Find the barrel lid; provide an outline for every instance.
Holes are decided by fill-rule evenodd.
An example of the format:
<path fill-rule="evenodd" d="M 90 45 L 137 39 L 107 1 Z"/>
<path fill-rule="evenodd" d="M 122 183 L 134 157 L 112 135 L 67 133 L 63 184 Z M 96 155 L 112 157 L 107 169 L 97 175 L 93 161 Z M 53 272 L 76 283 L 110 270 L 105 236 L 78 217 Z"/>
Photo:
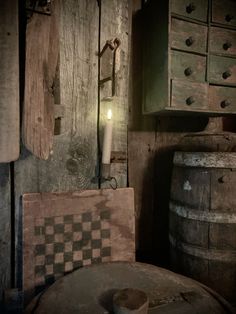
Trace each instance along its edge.
<path fill-rule="evenodd" d="M 160 313 L 193 313 L 208 313 L 228 313 L 220 300 L 216 295 L 212 296 L 202 285 L 193 280 L 161 268 L 146 264 L 136 263 L 114 262 L 116 263 L 106 263 L 82 268 L 60 279 L 49 288 L 37 301 L 34 305 L 34 313 L 78 313 L 82 314 L 89 313 L 99 314 L 112 313 L 112 299 L 114 295 L 118 290 L 128 288 L 138 289 L 143 291 L 147 294 L 149 301 L 149 313 L 157 314 Z"/>
<path fill-rule="evenodd" d="M 236 153 L 218 152 L 175 152 L 174 157 L 174 164 L 178 166 L 200 167 L 203 168 L 219 168 L 236 169 Z"/>

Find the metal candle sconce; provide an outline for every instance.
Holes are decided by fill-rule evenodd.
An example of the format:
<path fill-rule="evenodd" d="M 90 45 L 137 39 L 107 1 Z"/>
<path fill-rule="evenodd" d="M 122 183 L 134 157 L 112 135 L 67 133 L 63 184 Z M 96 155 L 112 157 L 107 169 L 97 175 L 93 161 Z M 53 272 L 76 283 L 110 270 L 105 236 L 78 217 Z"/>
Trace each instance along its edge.
<path fill-rule="evenodd" d="M 103 87 L 106 82 L 111 82 L 111 86 L 110 95 L 105 99 L 111 101 L 115 95 L 116 86 L 115 83 L 116 58 L 117 50 L 121 43 L 121 42 L 117 37 L 113 40 L 107 40 L 104 46 L 99 55 L 101 72 L 100 72 L 99 87 Z M 111 109 L 109 118 L 109 111 L 108 116 L 105 127 L 104 132 L 103 150 L 100 180 L 101 183 L 108 181 L 110 182 L 110 186 L 114 189 L 118 188 L 117 187 L 117 181 L 115 177 L 111 177 L 110 173 L 111 167 L 111 148 L 112 134 L 112 130 Z"/>

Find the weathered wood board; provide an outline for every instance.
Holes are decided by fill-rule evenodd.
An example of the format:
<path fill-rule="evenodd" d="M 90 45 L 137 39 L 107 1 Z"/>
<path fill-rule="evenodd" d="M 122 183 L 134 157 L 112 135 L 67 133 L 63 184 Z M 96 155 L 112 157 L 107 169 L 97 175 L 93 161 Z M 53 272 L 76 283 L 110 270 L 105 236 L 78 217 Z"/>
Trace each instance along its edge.
<path fill-rule="evenodd" d="M 18 18 L 18 1 L 14 0 L 2 1 L 0 3 L 0 79 L 0 162 L 9 162 L 17 159 L 19 155 L 19 54 Z"/>
<path fill-rule="evenodd" d="M 129 63 L 130 49 L 129 45 L 130 33 L 130 3 L 126 0 L 101 0 L 101 32 L 100 47 L 103 48 L 107 40 L 120 39 L 120 45 L 116 51 L 115 66 L 115 93 L 114 97 L 111 97 L 111 81 L 107 82 L 100 88 L 100 103 L 101 139 L 102 137 L 102 133 L 107 116 L 108 109 L 112 110 L 113 129 L 112 144 L 112 151 L 125 153 L 123 154 L 127 157 L 127 138 L 128 116 L 128 99 L 129 77 Z M 115 176 L 119 187 L 127 187 L 127 160 L 122 163 L 113 163 L 111 166 L 111 176 Z M 102 60 L 101 67 L 104 65 L 104 60 Z M 99 69 L 103 74 L 103 68 Z M 101 186 L 105 187 L 106 183 Z"/>
<path fill-rule="evenodd" d="M 0 311 L 1 309 L 2 293 L 4 289 L 9 289 L 11 284 L 11 207 L 10 184 L 10 168 L 9 164 L 0 164 L 0 211 L 1 215 L 0 224 Z"/>
<path fill-rule="evenodd" d="M 40 193 L 25 194 L 23 197 L 23 288 L 26 300 L 31 296 L 43 289 L 59 277 L 77 268 L 96 263 L 116 261 L 135 261 L 135 253 L 134 216 L 134 198 L 133 189 L 129 188 L 124 189 L 110 190 L 109 189 L 99 190 L 86 190 L 81 192 L 61 193 Z"/>
<path fill-rule="evenodd" d="M 20 159 L 15 164 L 15 173 L 16 237 L 17 259 L 16 267 L 18 268 L 18 276 L 21 272 L 22 263 L 21 254 L 22 249 L 21 236 L 21 219 L 22 215 L 21 196 L 26 193 L 41 192 L 70 191 L 89 188 L 97 188 L 98 184 L 92 182 L 96 174 L 95 172 L 97 163 L 97 142 L 96 138 L 97 130 L 97 92 L 98 58 L 96 54 L 98 45 L 98 6 L 96 0 L 78 0 L 70 0 L 66 1 L 60 1 L 60 15 L 59 19 L 60 49 L 59 89 L 56 94 L 58 98 L 56 102 L 64 105 L 65 109 L 65 114 L 63 119 L 61 119 L 61 134 L 54 137 L 53 152 L 47 161 L 39 160 L 23 147 Z M 18 287 L 21 283 L 21 279 L 19 275 L 18 281 Z"/>
<path fill-rule="evenodd" d="M 25 74 L 24 109 L 23 110 L 23 142 L 27 149 L 33 153 L 37 157 L 44 160 L 48 159 L 53 147 L 54 124 L 54 93 L 56 73 L 56 68 L 58 63 L 59 51 L 59 34 L 58 30 L 59 26 L 59 0 L 53 0 L 51 3 L 51 15 L 39 14 L 35 13 L 29 18 L 26 29 L 26 51 Z"/>
<path fill-rule="evenodd" d="M 128 143 L 128 155 L 129 183 L 135 190 L 135 206 L 136 228 L 136 248 L 139 250 L 151 251 L 152 247 L 153 225 L 153 220 L 154 210 L 153 201 L 156 194 L 154 188 L 152 185 L 155 179 L 154 167 L 155 159 L 155 151 L 156 147 L 155 138 L 155 132 L 141 132 L 138 133 L 134 132 L 129 132 Z"/>

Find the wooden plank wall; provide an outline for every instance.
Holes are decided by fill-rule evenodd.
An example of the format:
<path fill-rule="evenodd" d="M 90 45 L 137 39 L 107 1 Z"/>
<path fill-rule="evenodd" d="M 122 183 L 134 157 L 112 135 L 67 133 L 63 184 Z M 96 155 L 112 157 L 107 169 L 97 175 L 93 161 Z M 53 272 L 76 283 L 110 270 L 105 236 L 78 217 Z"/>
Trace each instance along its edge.
<path fill-rule="evenodd" d="M 0 4 L 0 87 L 0 216 L 0 301 L 0 305 L 2 300 L 2 290 L 10 288 L 11 282 L 11 189 L 10 166 L 9 161 L 17 159 L 19 152 L 19 78 L 18 41 L 18 1 L 13 0 L 9 1 L 1 1 Z"/>
<path fill-rule="evenodd" d="M 171 179 L 172 161 L 174 151 L 181 148 L 180 141 L 186 133 L 203 130 L 206 125 L 208 120 L 207 118 L 173 117 L 164 117 L 142 116 L 142 37 L 143 35 L 141 1 L 137 0 L 133 0 L 132 23 L 132 39 L 130 97 L 129 136 L 128 137 L 128 162 L 129 186 L 133 186 L 135 191 L 136 229 L 136 239 L 137 259 L 143 261 L 153 262 L 163 266 L 168 266 L 168 208 Z"/>
<path fill-rule="evenodd" d="M 96 53 L 97 49 L 98 27 L 98 6 L 96 0 L 79 1 L 75 0 L 63 1 L 56 0 L 58 6 L 60 5 L 60 14 L 57 18 L 60 25 L 60 69 L 59 80 L 60 90 L 56 94 L 60 95 L 54 103 L 62 103 L 65 108 L 65 115 L 61 122 L 61 135 L 54 136 L 53 153 L 47 161 L 41 160 L 35 157 L 23 147 L 20 158 L 15 164 L 15 200 L 16 210 L 15 214 L 16 220 L 16 256 L 18 257 L 16 265 L 19 269 L 15 272 L 19 275 L 21 272 L 21 227 L 21 197 L 23 193 L 38 192 L 69 191 L 87 188 L 96 188 L 97 184 L 92 183 L 95 172 L 97 157 L 96 132 L 97 110 L 97 72 L 98 70 Z"/>
<path fill-rule="evenodd" d="M 98 119 L 98 62 L 99 38 L 101 37 L 101 47 L 107 39 L 111 39 L 117 36 L 121 37 L 122 46 L 117 55 L 118 59 L 116 71 L 117 75 L 117 90 L 116 94 L 117 106 L 113 111 L 114 125 L 113 150 L 127 152 L 128 94 L 129 49 L 128 30 L 129 25 L 128 12 L 128 0 L 118 1 L 102 0 L 100 8 L 98 0 L 55 0 L 55 4 L 60 6 L 60 15 L 57 20 L 60 25 L 59 70 L 59 82 L 54 97 L 54 103 L 63 105 L 65 109 L 64 116 L 61 120 L 60 135 L 54 135 L 53 151 L 48 160 L 40 160 L 32 155 L 23 145 L 21 149 L 20 159 L 15 163 L 14 173 L 15 183 L 15 210 L 16 232 L 15 236 L 16 252 L 16 286 L 21 287 L 22 252 L 22 212 L 21 197 L 23 193 L 40 192 L 71 191 L 85 189 L 98 189 L 97 171 L 98 167 L 97 125 Z M 112 173 L 117 179 L 119 187 L 125 187 L 127 183 L 127 160 L 122 164 L 118 164 L 113 167 Z M 99 9 L 101 16 L 101 36 L 99 36 Z M 104 126 L 102 112 L 100 129 Z"/>
<path fill-rule="evenodd" d="M 0 162 L 9 162 L 17 159 L 19 155 L 19 59 L 18 61 L 19 56 L 18 52 L 19 48 L 18 23 L 18 1 L 14 0 L 0 1 L 0 81 Z"/>

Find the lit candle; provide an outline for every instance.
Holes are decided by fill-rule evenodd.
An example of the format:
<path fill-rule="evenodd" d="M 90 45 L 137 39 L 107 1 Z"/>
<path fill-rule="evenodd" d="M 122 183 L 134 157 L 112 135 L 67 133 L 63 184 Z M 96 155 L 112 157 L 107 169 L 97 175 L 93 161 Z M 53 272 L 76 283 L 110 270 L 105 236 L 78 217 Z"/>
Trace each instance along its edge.
<path fill-rule="evenodd" d="M 112 119 L 112 112 L 110 108 L 107 113 L 107 120 L 105 126 L 104 133 L 103 146 L 102 163 L 105 164 L 110 164 L 111 153 L 112 137 L 112 122 L 111 117 Z"/>

